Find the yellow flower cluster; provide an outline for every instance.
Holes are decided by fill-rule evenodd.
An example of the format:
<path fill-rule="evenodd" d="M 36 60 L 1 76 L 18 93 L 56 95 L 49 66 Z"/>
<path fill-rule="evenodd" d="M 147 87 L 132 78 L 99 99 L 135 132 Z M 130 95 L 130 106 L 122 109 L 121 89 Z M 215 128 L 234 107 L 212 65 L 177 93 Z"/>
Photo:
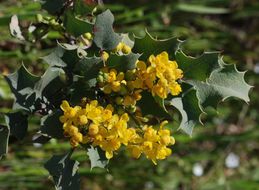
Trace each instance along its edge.
<path fill-rule="evenodd" d="M 106 152 L 106 157 L 109 159 L 113 157 L 113 152 L 119 149 L 122 144 L 127 145 L 130 141 L 134 142 L 134 137 L 136 134 L 135 129 L 127 127 L 127 123 L 129 119 L 128 115 L 125 113 L 120 116 L 117 114 L 113 114 L 113 108 L 110 104 L 105 108 L 97 104 L 99 103 L 95 100 L 88 103 L 83 107 L 79 106 L 71 107 L 67 101 L 63 101 L 61 105 L 61 109 L 63 110 L 64 114 L 60 117 L 60 121 L 63 123 L 64 135 L 70 137 L 70 142 L 73 147 L 76 147 L 80 143 L 84 144 L 91 143 L 95 146 L 99 146 L 103 150 Z"/>
<path fill-rule="evenodd" d="M 80 144 L 85 144 L 89 143 L 95 146 L 99 146 L 105 153 L 107 159 L 111 159 L 113 156 L 115 151 L 118 151 L 122 145 L 126 146 L 134 158 L 139 158 L 141 154 L 145 154 L 147 158 L 151 160 L 156 164 L 156 160 L 161 160 L 171 155 L 171 149 L 167 147 L 174 144 L 174 139 L 170 135 L 170 131 L 162 128 L 168 122 L 162 122 L 159 129 L 155 130 L 152 126 L 145 126 L 142 128 L 137 129 L 128 127 L 129 117 L 127 113 L 124 113 L 120 115 L 114 113 L 114 109 L 110 104 L 105 107 L 100 106 L 96 100 L 88 102 L 85 106 L 79 106 L 71 107 L 67 101 L 63 101 L 60 107 L 63 111 L 63 115 L 59 117 L 61 122 L 62 122 L 65 136 L 70 138 L 70 143 L 74 148 Z"/>
<path fill-rule="evenodd" d="M 177 80 L 182 78 L 183 74 L 182 70 L 178 68 L 176 61 L 171 61 L 170 62 L 169 57 L 167 52 L 163 52 L 157 56 L 151 55 L 148 60 L 147 63 L 140 61 L 137 62 L 136 79 L 133 83 L 133 86 L 136 88 L 148 89 L 152 91 L 153 96 L 156 95 L 164 99 L 167 98 L 168 94 L 170 93 L 173 95 L 178 95 L 181 91 L 181 87 L 178 83 Z"/>
<path fill-rule="evenodd" d="M 156 164 L 156 160 L 162 160 L 171 155 L 172 152 L 170 148 L 166 147 L 172 145 L 176 142 L 175 141 L 174 138 L 170 136 L 170 131 L 167 129 L 163 129 L 163 126 L 168 122 L 166 121 L 165 121 L 160 124 L 160 126 L 159 130 L 155 130 L 152 126 L 144 126 L 143 131 L 143 137 L 135 141 L 136 143 L 129 146 L 128 148 L 130 151 L 133 157 L 138 158 L 139 158 L 142 153 L 145 154 L 148 159 L 152 160 L 154 164 Z"/>

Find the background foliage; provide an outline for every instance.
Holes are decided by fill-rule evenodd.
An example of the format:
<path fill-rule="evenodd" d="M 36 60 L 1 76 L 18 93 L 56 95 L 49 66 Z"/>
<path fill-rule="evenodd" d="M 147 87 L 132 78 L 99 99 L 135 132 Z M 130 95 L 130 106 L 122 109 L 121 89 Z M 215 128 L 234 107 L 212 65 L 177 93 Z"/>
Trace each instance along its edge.
<path fill-rule="evenodd" d="M 192 138 L 180 132 L 175 133 L 176 143 L 173 156 L 154 167 L 150 161 L 129 159 L 126 155 L 121 155 L 110 162 L 108 174 L 105 170 L 93 169 L 91 172 L 85 151 L 78 151 L 74 156 L 81 164 L 79 172 L 83 177 L 82 186 L 92 189 L 234 189 L 256 189 L 259 184 L 259 174 L 257 169 L 259 165 L 258 154 L 258 140 L 259 135 L 258 114 L 258 90 L 259 35 L 258 31 L 259 25 L 258 17 L 259 3 L 255 1 L 204 0 L 200 1 L 147 1 L 143 0 L 134 2 L 116 0 L 118 1 L 104 1 L 105 5 L 112 10 L 115 16 L 115 29 L 119 32 L 132 32 L 139 36 L 143 36 L 146 27 L 152 35 L 166 38 L 173 35 L 187 40 L 184 44 L 185 51 L 193 55 L 199 55 L 205 50 L 214 50 L 223 51 L 225 62 L 235 62 L 239 70 L 249 69 L 245 79 L 255 87 L 253 91 L 249 105 L 233 100 L 229 100 L 219 105 L 218 114 L 211 110 L 209 115 L 202 116 L 205 126 L 197 127 Z M 35 18 L 36 13 L 41 13 L 39 3 L 27 0 L 17 1 L 12 0 L 8 1 L 0 1 L 0 58 L 0 64 L 1 74 L 12 73 L 23 62 L 31 72 L 41 74 L 47 65 L 37 57 L 47 55 L 55 45 L 56 39 L 60 37 L 58 33 L 53 31 L 49 33 L 47 38 L 36 43 L 21 43 L 10 36 L 8 26 L 11 15 L 17 14 L 22 21 L 21 25 L 28 26 Z M 52 141 L 39 149 L 40 144 L 31 144 L 32 136 L 28 136 L 18 144 L 15 139 L 11 139 L 9 154 L 0 164 L 0 189 L 39 189 L 54 188 L 47 178 L 48 174 L 41 165 L 54 153 L 64 154 L 69 148 L 69 144 Z M 1 112 L 5 112 L 10 109 L 12 102 L 9 88 L 1 75 L 0 82 L 0 102 Z M 227 168 L 225 164 L 226 159 L 232 151 L 239 157 L 240 165 L 234 169 Z M 201 164 L 204 169 L 204 174 L 200 177 L 195 176 L 192 171 L 196 163 Z M 35 132 L 40 122 L 34 118 L 29 118 L 30 122 L 29 130 Z M 179 124 L 175 123 L 175 130 Z M 4 119 L 1 115 L 1 123 Z"/>

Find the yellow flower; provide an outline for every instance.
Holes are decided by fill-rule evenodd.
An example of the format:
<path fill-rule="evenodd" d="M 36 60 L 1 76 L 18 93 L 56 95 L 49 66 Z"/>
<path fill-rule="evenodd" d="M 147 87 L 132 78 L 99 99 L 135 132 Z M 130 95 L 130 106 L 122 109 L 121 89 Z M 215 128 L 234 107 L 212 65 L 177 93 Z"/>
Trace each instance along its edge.
<path fill-rule="evenodd" d="M 108 60 L 109 56 L 109 54 L 105 51 L 103 51 L 101 55 L 102 60 L 105 62 Z"/>

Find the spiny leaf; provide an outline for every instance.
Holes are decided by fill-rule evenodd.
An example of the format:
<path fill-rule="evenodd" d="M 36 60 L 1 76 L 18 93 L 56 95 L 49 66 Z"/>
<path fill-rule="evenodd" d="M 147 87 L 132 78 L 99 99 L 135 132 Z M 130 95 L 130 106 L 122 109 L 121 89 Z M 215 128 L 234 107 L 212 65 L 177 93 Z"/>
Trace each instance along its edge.
<path fill-rule="evenodd" d="M 91 164 L 91 169 L 95 168 L 93 167 L 105 168 L 106 168 L 106 167 L 108 163 L 107 157 L 106 159 L 104 152 L 99 148 L 97 147 L 90 146 L 90 148 L 87 148 L 87 154 L 89 157 Z"/>
<path fill-rule="evenodd" d="M 94 28 L 94 41 L 97 47 L 98 47 L 102 50 L 111 50 L 115 49 L 119 42 L 121 41 L 122 37 L 115 33 L 113 29 L 114 16 L 113 15 L 110 10 L 108 10 L 102 13 L 97 16 L 96 21 Z"/>
<path fill-rule="evenodd" d="M 238 72 L 235 65 L 224 65 L 224 67 L 216 70 L 212 72 L 211 76 L 208 78 L 206 82 L 193 80 L 187 80 L 186 82 L 192 85 L 193 85 L 197 92 L 197 96 L 202 107 L 205 108 L 209 106 L 211 106 L 215 109 L 216 109 L 219 102 L 223 101 L 229 97 L 235 97 L 244 100 L 245 102 L 249 102 L 249 98 L 248 94 L 250 89 L 251 89 L 251 86 L 246 83 L 244 79 L 245 72 Z"/>
<path fill-rule="evenodd" d="M 175 55 L 176 59 L 176 63 L 177 62 L 180 69 L 183 70 L 184 76 L 184 78 L 188 79 L 199 80 L 204 81 L 209 77 L 213 70 L 220 68 L 219 57 L 219 53 L 215 52 L 206 52 L 199 57 L 195 58 L 190 56 L 185 55 L 182 50 L 178 50 Z"/>
<path fill-rule="evenodd" d="M 10 130 L 8 126 L 6 126 L 0 125 L 0 158 L 1 160 L 2 156 L 7 154 L 8 150 L 8 145 Z"/>
<path fill-rule="evenodd" d="M 74 3 L 74 11 L 76 15 L 86 15 L 91 13 L 95 6 L 94 2 L 93 4 L 88 4 L 84 2 L 86 1 L 82 0 L 76 0 Z"/>
<path fill-rule="evenodd" d="M 146 61 L 151 54 L 155 55 L 159 54 L 164 51 L 167 51 L 169 55 L 170 58 L 174 58 L 174 53 L 178 47 L 179 46 L 179 42 L 177 38 L 172 38 L 160 40 L 158 40 L 154 38 L 147 32 L 144 38 L 135 38 L 135 42 L 134 46 L 132 50 L 135 53 L 141 53 L 141 60 L 142 60 Z"/>
<path fill-rule="evenodd" d="M 76 71 L 81 73 L 85 78 L 85 80 L 89 80 L 97 77 L 97 76 L 99 72 L 100 68 L 102 68 L 104 65 L 101 58 L 99 57 L 95 57 L 95 56 L 93 57 L 87 57 L 83 59 L 76 65 L 75 70 Z"/>
<path fill-rule="evenodd" d="M 12 36 L 13 36 L 20 40 L 25 40 L 23 36 L 20 28 L 18 19 L 17 15 L 13 15 L 11 18 L 11 21 L 9 25 L 10 31 Z"/>
<path fill-rule="evenodd" d="M 5 114 L 5 120 L 7 125 L 10 130 L 10 134 L 16 137 L 17 139 L 22 140 L 26 135 L 28 127 L 28 124 L 27 115 L 26 115 L 21 112 L 17 112 L 13 113 L 9 113 Z"/>
<path fill-rule="evenodd" d="M 182 96 L 182 97 L 173 98 L 170 102 L 170 104 L 176 108 L 180 113 L 182 118 L 179 129 L 183 130 L 185 132 L 189 135 L 191 135 L 194 127 L 197 124 L 201 122 L 200 120 L 200 116 L 203 112 L 199 106 L 198 100 L 196 96 L 196 94 L 194 90 L 192 90 L 190 91 Z"/>
<path fill-rule="evenodd" d="M 61 110 L 56 110 L 56 111 L 49 115 L 44 116 L 41 120 L 41 130 L 40 128 L 41 133 L 46 134 L 51 137 L 53 138 L 57 138 L 59 139 L 64 137 L 63 133 L 64 133 L 63 129 L 62 124 L 59 120 L 59 118 L 62 114 Z"/>
<path fill-rule="evenodd" d="M 114 54 L 110 55 L 109 60 L 108 58 L 107 65 L 110 67 L 108 68 L 113 68 L 119 71 L 123 71 L 124 72 L 128 70 L 132 70 L 132 69 L 136 68 L 136 63 L 138 59 L 141 55 L 141 54 L 130 53 L 126 55 L 118 55 Z"/>
<path fill-rule="evenodd" d="M 43 60 L 47 62 L 50 66 L 65 67 L 66 67 L 66 63 L 61 59 L 64 54 L 64 49 L 59 46 L 53 51 L 53 52 L 46 56 L 42 57 Z"/>
<path fill-rule="evenodd" d="M 79 174 L 77 173 L 79 164 L 79 162 L 70 159 L 72 152 L 71 150 L 70 152 L 64 155 L 53 156 L 50 160 L 48 160 L 44 166 L 49 172 L 51 176 L 52 176 L 57 190 L 80 190 L 80 183 Z"/>
<path fill-rule="evenodd" d="M 140 107 L 142 112 L 144 116 L 147 115 L 153 115 L 157 117 L 161 117 L 168 118 L 169 116 L 169 114 L 164 110 L 165 109 L 158 104 L 161 104 L 157 102 L 150 92 L 143 91 L 141 94 L 142 96 L 141 100 L 137 102 L 138 106 Z"/>
<path fill-rule="evenodd" d="M 67 32 L 77 37 L 87 32 L 91 32 L 93 28 L 93 25 L 85 21 L 81 20 L 77 18 L 76 17 L 72 12 L 73 11 L 68 11 L 65 13 L 64 22 L 64 27 L 65 27 Z"/>

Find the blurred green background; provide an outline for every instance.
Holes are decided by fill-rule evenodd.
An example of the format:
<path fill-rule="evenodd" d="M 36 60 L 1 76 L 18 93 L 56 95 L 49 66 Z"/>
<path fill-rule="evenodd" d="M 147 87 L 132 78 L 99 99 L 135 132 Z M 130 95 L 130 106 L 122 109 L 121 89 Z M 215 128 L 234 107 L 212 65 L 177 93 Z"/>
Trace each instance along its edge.
<path fill-rule="evenodd" d="M 177 130 L 178 123 L 172 126 L 177 143 L 173 148 L 173 155 L 166 160 L 159 162 L 158 166 L 154 166 L 151 162 L 144 159 L 135 160 L 129 158 L 122 152 L 110 161 L 109 172 L 99 169 L 90 170 L 86 152 L 80 150 L 75 153 L 74 158 L 80 161 L 80 173 L 82 177 L 81 181 L 83 190 L 124 190 L 170 190 L 177 189 L 181 190 L 200 189 L 254 190 L 259 189 L 259 42 L 259 0 L 253 0 L 167 0 L 162 1 L 144 0 L 111 0 L 104 1 L 105 7 L 110 8 L 115 16 L 115 30 L 119 32 L 131 32 L 138 36 L 143 36 L 146 27 L 153 36 L 164 38 L 175 36 L 187 41 L 183 44 L 184 52 L 197 57 L 204 51 L 221 51 L 224 55 L 225 62 L 236 64 L 239 70 L 247 70 L 246 81 L 255 88 L 250 92 L 251 100 L 249 104 L 231 98 L 220 104 L 217 111 L 209 110 L 210 114 L 203 116 L 204 126 L 197 126 L 191 138 Z M 23 62 L 34 74 L 40 74 L 45 66 L 39 57 L 47 54 L 54 46 L 59 35 L 53 31 L 47 37 L 35 43 L 23 43 L 10 36 L 8 27 L 11 15 L 17 14 L 23 26 L 27 26 L 36 21 L 34 16 L 38 13 L 45 14 L 40 8 L 39 3 L 31 0 L 0 0 L 0 113 L 8 112 L 12 104 L 12 95 L 2 75 L 14 72 Z M 50 158 L 53 154 L 62 153 L 69 149 L 69 144 L 52 141 L 42 146 L 32 143 L 32 136 L 39 128 L 39 121 L 32 117 L 29 124 L 29 136 L 21 142 L 11 138 L 10 142 L 9 153 L 0 163 L 0 190 L 14 190 L 54 189 L 51 181 L 48 177 L 48 173 L 43 167 L 43 163 Z M 3 115 L 0 115 L 0 123 L 4 122 Z"/>

